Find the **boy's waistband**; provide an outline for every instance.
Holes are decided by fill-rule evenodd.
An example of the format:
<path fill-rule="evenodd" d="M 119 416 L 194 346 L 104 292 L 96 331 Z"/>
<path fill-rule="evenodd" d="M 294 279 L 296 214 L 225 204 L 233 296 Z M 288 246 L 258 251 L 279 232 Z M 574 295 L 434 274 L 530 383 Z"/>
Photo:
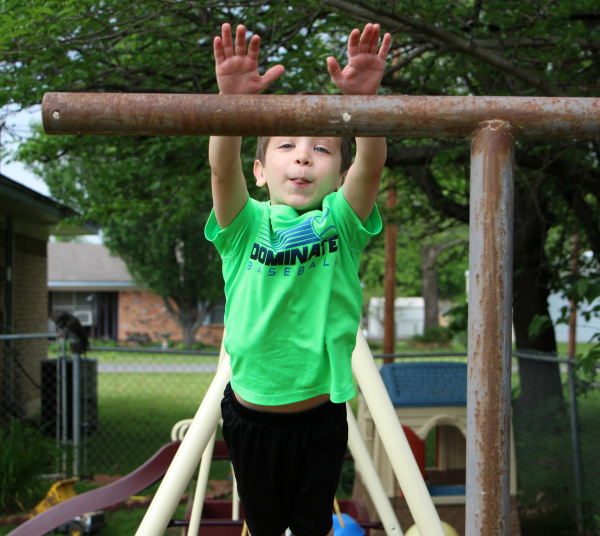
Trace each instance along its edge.
<path fill-rule="evenodd" d="M 334 403 L 329 400 L 318 406 L 300 412 L 288 413 L 261 411 L 246 407 L 239 402 L 232 389 L 229 382 L 224 390 L 224 396 L 229 402 L 233 410 L 240 416 L 250 421 L 259 423 L 272 424 L 281 424 L 292 425 L 305 423 L 320 419 L 330 414 L 340 418 L 346 418 L 346 407 L 345 403 L 338 404 Z"/>

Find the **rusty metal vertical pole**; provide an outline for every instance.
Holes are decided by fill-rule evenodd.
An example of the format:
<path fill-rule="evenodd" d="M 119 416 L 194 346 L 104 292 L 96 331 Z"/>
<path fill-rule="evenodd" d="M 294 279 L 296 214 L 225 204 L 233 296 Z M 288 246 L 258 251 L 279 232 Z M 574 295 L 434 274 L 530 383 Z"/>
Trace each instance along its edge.
<path fill-rule="evenodd" d="M 385 305 L 384 306 L 384 327 L 383 354 L 393 354 L 395 347 L 395 303 L 396 275 L 397 224 L 394 218 L 386 224 L 385 233 L 385 263 L 384 286 Z M 388 221 L 392 211 L 395 207 L 397 202 L 397 194 L 395 184 L 391 180 L 388 185 L 386 204 L 386 208 L 388 213 Z M 393 358 L 384 358 L 384 363 L 393 363 Z"/>
<path fill-rule="evenodd" d="M 509 484 L 511 364 L 512 322 L 512 269 L 514 182 L 514 131 L 506 121 L 487 121 L 480 124 L 473 138 L 471 152 L 470 212 L 468 375 L 467 420 L 466 532 L 466 536 L 508 536 L 510 529 L 510 491 Z"/>

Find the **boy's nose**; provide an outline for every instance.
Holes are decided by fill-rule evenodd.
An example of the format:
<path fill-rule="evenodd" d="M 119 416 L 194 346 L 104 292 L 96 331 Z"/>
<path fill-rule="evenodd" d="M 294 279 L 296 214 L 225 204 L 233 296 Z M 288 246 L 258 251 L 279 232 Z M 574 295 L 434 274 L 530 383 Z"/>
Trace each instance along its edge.
<path fill-rule="evenodd" d="M 304 152 L 300 152 L 300 153 L 296 155 L 296 163 L 302 166 L 307 165 L 309 165 L 311 161 L 310 160 L 309 155 Z"/>

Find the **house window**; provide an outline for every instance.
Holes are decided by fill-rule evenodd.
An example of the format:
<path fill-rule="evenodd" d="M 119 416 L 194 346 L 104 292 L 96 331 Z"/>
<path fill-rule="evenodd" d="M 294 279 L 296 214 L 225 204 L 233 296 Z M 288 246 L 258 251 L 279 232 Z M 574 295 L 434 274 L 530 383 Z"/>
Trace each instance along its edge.
<path fill-rule="evenodd" d="M 52 311 L 53 316 L 57 312 L 67 311 L 77 317 L 83 326 L 90 326 L 94 323 L 95 311 L 95 294 L 88 292 L 56 291 L 52 293 Z"/>

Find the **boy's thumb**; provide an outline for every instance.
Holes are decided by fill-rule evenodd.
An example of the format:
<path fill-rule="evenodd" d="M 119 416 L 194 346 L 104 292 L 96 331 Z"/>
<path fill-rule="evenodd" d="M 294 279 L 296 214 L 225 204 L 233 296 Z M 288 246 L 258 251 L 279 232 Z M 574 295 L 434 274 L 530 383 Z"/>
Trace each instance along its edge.
<path fill-rule="evenodd" d="M 334 74 L 338 75 L 341 71 L 341 69 L 338 62 L 337 61 L 334 57 L 331 56 L 327 58 L 327 65 L 329 73 L 333 76 Z"/>
<path fill-rule="evenodd" d="M 339 78 L 341 75 L 341 69 L 336 59 L 332 57 L 328 57 L 327 60 L 327 67 L 330 74 L 330 75 L 335 83 Z"/>
<path fill-rule="evenodd" d="M 285 67 L 280 64 L 272 67 L 261 77 L 266 87 L 279 77 L 285 72 Z"/>

